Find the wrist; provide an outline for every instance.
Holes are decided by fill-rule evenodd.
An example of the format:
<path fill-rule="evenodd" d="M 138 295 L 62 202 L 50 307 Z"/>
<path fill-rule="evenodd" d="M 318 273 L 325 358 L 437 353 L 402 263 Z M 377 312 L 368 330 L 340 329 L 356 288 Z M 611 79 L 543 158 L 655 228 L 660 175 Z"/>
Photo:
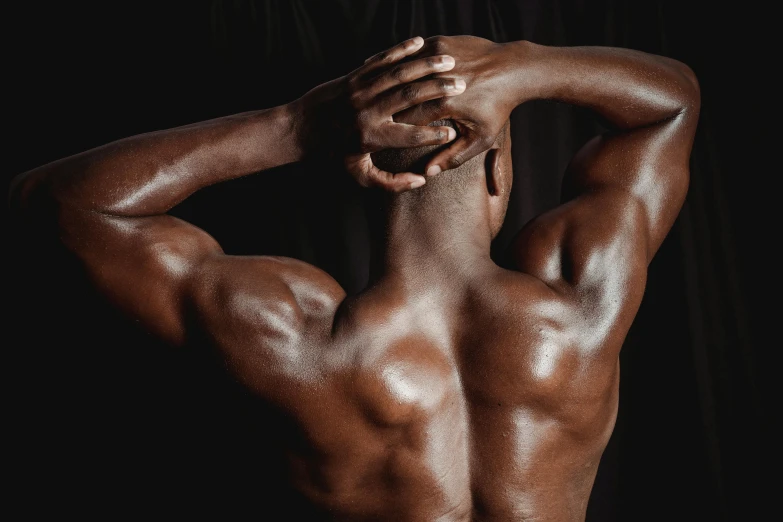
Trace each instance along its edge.
<path fill-rule="evenodd" d="M 292 162 L 299 161 L 305 157 L 306 151 L 307 136 L 305 131 L 306 127 L 306 117 L 303 105 L 300 100 L 296 100 L 287 104 L 278 107 L 279 111 L 278 120 L 283 133 L 281 144 L 285 144 L 285 147 L 290 151 Z"/>
<path fill-rule="evenodd" d="M 510 92 L 513 98 L 515 106 L 529 101 L 550 98 L 556 88 L 555 81 L 557 77 L 552 70 L 552 56 L 550 56 L 551 47 L 536 44 L 529 41 L 522 40 L 503 44 L 504 61 L 510 85 Z"/>

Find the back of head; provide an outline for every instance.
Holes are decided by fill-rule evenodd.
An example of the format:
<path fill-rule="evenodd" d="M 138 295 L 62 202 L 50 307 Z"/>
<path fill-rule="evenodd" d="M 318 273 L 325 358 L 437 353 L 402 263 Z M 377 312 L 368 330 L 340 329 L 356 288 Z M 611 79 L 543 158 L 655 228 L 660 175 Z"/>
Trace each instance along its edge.
<path fill-rule="evenodd" d="M 387 202 L 395 202 L 417 205 L 408 209 L 420 216 L 424 213 L 440 215 L 443 221 L 460 222 L 464 225 L 471 225 L 475 220 L 488 218 L 493 238 L 498 233 L 503 222 L 508 203 L 512 181 L 509 126 L 508 121 L 490 149 L 475 156 L 456 168 L 447 170 L 433 177 L 428 177 L 425 186 L 396 195 L 377 193 Z M 428 162 L 437 154 L 453 144 L 449 144 L 401 149 L 388 149 L 372 154 L 373 163 L 379 168 L 392 173 L 411 172 L 423 175 Z M 433 121 L 429 126 L 446 126 L 455 128 L 459 140 L 460 132 L 452 120 Z M 376 205 L 373 197 L 369 207 L 381 210 L 387 205 Z M 368 216 L 375 212 L 371 209 Z"/>
<path fill-rule="evenodd" d="M 428 162 L 439 152 L 450 146 L 453 142 L 443 145 L 436 145 L 399 149 L 387 149 L 372 154 L 373 163 L 380 169 L 393 173 L 412 172 L 418 174 L 424 174 L 424 170 Z M 466 189 L 470 183 L 483 179 L 484 170 L 483 166 L 484 152 L 466 162 L 457 168 L 448 170 L 437 176 L 427 179 L 427 183 L 421 190 L 428 193 L 452 193 L 456 194 Z M 430 123 L 429 126 L 444 126 L 454 128 L 457 132 L 457 140 L 459 136 L 459 130 L 452 120 L 439 120 Z"/>

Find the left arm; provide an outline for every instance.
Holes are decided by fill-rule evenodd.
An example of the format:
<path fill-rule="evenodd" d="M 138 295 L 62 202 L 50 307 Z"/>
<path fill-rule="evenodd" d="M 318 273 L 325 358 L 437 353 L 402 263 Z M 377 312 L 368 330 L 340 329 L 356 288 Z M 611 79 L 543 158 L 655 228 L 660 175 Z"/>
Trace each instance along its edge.
<path fill-rule="evenodd" d="M 417 38 L 405 42 L 368 60 L 365 65 L 348 75 L 317 87 L 298 100 L 276 108 L 254 111 L 126 138 L 46 165 L 19 176 L 13 182 L 13 209 L 23 212 L 35 199 L 50 198 L 62 205 L 116 216 L 137 217 L 163 214 L 200 188 L 300 160 L 310 151 L 313 143 L 331 134 L 341 134 L 340 152 L 346 152 L 346 167 L 362 185 L 378 185 L 393 191 L 406 190 L 424 178 L 410 173 L 394 176 L 380 171 L 372 165 L 369 154 L 382 148 L 442 144 L 454 136 L 454 129 L 394 123 L 391 115 L 410 106 L 439 97 L 460 94 L 453 80 L 441 79 L 410 83 L 432 73 L 448 71 L 455 63 L 450 56 L 433 56 L 405 63 L 398 62 L 419 50 L 423 41 Z"/>
<path fill-rule="evenodd" d="M 187 337 L 185 311 L 200 307 L 213 314 L 217 306 L 205 290 L 218 280 L 230 286 L 245 277 L 224 255 L 219 245 L 205 231 L 165 213 L 200 188 L 302 159 L 312 138 L 314 113 L 325 113 L 351 131 L 347 136 L 357 145 L 347 148 L 346 166 L 361 183 L 398 191 L 408 189 L 423 177 L 412 174 L 392 175 L 373 167 L 369 153 L 384 147 L 395 147 L 402 143 L 434 144 L 447 142 L 453 134 L 441 128 L 395 124 L 390 115 L 402 108 L 445 95 L 459 94 L 451 80 L 424 80 L 411 87 L 408 83 L 450 66 L 448 60 L 430 57 L 400 64 L 400 60 L 421 48 L 421 38 L 405 42 L 375 57 L 349 75 L 319 87 L 293 103 L 280 107 L 241 114 L 124 139 L 41 167 L 15 178 L 9 203 L 18 223 L 37 241 L 58 240 L 79 259 L 97 289 L 115 305 L 156 335 L 181 346 Z M 270 261 L 252 271 L 265 295 L 259 302 L 271 309 L 293 300 L 288 278 L 302 267 Z M 328 285 L 323 274 L 311 277 L 313 285 Z"/>
<path fill-rule="evenodd" d="M 295 114 L 289 104 L 271 109 L 243 113 L 173 129 L 148 133 L 124 139 L 45 165 L 15 178 L 13 203 L 17 212 L 25 213 L 39 205 L 56 204 L 63 208 L 71 208 L 119 217 L 144 217 L 164 214 L 200 188 L 300 160 L 304 156 L 297 135 Z"/>

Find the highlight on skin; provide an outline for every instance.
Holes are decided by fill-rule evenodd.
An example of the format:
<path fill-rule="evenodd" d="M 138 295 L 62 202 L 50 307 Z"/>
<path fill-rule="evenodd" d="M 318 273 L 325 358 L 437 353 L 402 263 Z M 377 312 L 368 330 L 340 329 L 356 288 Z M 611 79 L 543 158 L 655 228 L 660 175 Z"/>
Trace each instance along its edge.
<path fill-rule="evenodd" d="M 247 410 L 268 437 L 253 450 L 281 463 L 258 466 L 249 486 L 261 516 L 282 511 L 289 520 L 467 521 L 476 520 L 583 520 L 599 462 L 616 420 L 619 392 L 619 353 L 642 299 L 649 264 L 675 220 L 687 193 L 689 159 L 701 101 L 697 81 L 688 67 L 674 60 L 625 49 L 541 46 L 526 41 L 499 44 L 472 36 L 409 39 L 375 56 L 344 77 L 319 86 L 288 104 L 124 139 L 23 173 L 13 183 L 9 204 L 20 234 L 68 253 L 68 266 L 87 274 L 91 289 L 135 325 L 187 358 L 208 352 L 216 357 L 216 367 L 253 399 Z M 166 213 L 201 188 L 319 155 L 327 142 L 357 184 L 385 197 L 382 219 L 370 226 L 378 272 L 365 290 L 350 297 L 328 273 L 302 261 L 278 257 L 226 255 L 209 233 Z M 492 238 L 502 224 L 512 180 L 508 122 L 512 109 L 528 101 L 544 99 L 588 108 L 612 130 L 587 142 L 567 167 L 561 204 L 526 223 L 509 246 L 514 269 L 497 267 L 489 255 Z M 265 497 L 264 479 L 288 489 Z M 421 174 L 435 164 L 445 168 L 434 177 Z M 449 128 L 460 129 L 454 140 L 447 140 Z"/>

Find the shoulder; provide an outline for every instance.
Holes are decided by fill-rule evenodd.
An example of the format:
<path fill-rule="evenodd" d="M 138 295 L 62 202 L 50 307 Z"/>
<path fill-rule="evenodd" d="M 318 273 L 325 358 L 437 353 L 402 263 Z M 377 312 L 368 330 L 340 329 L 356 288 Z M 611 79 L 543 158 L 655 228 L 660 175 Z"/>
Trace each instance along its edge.
<path fill-rule="evenodd" d="M 258 256 L 231 256 L 219 255 L 206 261 L 190 284 L 190 305 L 191 343 L 204 342 L 220 354 L 229 372 L 247 388 L 269 399 L 282 400 L 279 391 L 288 388 L 291 381 L 318 372 L 319 355 L 329 342 L 335 313 L 345 295 L 338 283 L 326 273 L 306 263 L 286 258 Z"/>
<path fill-rule="evenodd" d="M 256 256 L 231 256 L 219 255 L 204 263 L 192 286 L 192 296 L 199 322 L 212 331 L 205 332 L 222 341 L 232 341 L 238 338 L 251 338 L 261 342 L 299 342 L 303 335 L 312 334 L 314 330 L 329 330 L 338 306 L 345 296 L 344 291 L 333 278 L 321 270 L 304 262 L 282 257 Z"/>
<path fill-rule="evenodd" d="M 618 274 L 614 281 L 596 275 L 597 281 L 592 285 L 575 286 L 562 278 L 541 278 L 525 273 L 505 270 L 497 277 L 494 290 L 487 292 L 482 304 L 485 324 L 493 324 L 493 330 L 504 335 L 499 336 L 514 343 L 520 343 L 530 349 L 535 346 L 544 348 L 556 346 L 572 351 L 577 356 L 593 357 L 599 353 L 614 353 L 619 349 L 639 306 L 644 286 L 643 282 L 630 281 Z"/>

